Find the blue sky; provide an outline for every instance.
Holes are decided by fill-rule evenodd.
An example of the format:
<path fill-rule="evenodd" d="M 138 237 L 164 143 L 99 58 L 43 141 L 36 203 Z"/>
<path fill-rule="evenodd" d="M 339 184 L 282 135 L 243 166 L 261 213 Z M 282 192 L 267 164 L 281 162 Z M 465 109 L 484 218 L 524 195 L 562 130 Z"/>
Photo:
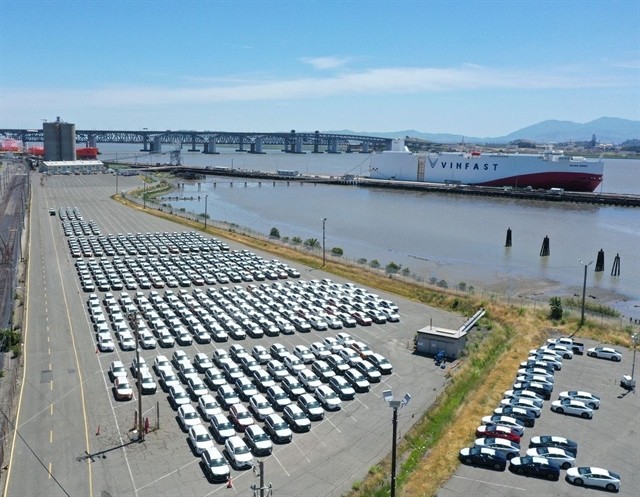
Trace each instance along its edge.
<path fill-rule="evenodd" d="M 0 0 L 0 128 L 40 128 L 43 119 L 60 117 L 82 129 L 178 129 L 258 131 L 317 130 L 392 131 L 410 129 L 433 133 L 451 133 L 482 137 L 500 136 L 547 119 L 587 122 L 602 116 L 640 120 L 640 2 L 633 0 L 357 1 L 228 1 Z"/>

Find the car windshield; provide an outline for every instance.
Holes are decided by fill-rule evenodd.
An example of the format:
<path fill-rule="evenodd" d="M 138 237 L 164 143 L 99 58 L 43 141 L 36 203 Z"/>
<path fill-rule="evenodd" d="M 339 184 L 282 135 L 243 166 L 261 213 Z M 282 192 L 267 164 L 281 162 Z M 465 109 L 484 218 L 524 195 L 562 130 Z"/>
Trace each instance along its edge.
<path fill-rule="evenodd" d="M 288 425 L 284 422 L 279 423 L 275 424 L 274 428 L 277 430 L 284 430 L 288 428 Z"/>
<path fill-rule="evenodd" d="M 326 392 L 325 397 L 331 399 L 329 398 L 334 398 L 336 397 L 336 393 L 332 391 L 328 392 Z"/>
<path fill-rule="evenodd" d="M 218 459 L 212 459 L 210 463 L 210 466 L 215 467 L 223 466 L 227 464 L 226 463 L 225 459 L 221 458 L 216 458 Z"/>
<path fill-rule="evenodd" d="M 184 414 L 185 419 L 194 419 L 198 417 L 198 414 L 194 411 L 189 411 Z"/>
<path fill-rule="evenodd" d="M 196 437 L 196 440 L 200 442 L 207 441 L 211 439 L 209 435 L 207 434 L 201 434 Z"/>
<path fill-rule="evenodd" d="M 236 453 L 234 454 L 244 454 L 249 452 L 249 448 L 247 446 L 243 445 L 235 448 L 234 452 Z"/>
<path fill-rule="evenodd" d="M 253 437 L 256 442 L 264 441 L 269 439 L 268 435 L 265 433 L 258 433 Z"/>
<path fill-rule="evenodd" d="M 228 430 L 232 429 L 232 425 L 230 422 L 226 421 L 224 422 L 222 422 L 219 426 L 220 430 Z"/>

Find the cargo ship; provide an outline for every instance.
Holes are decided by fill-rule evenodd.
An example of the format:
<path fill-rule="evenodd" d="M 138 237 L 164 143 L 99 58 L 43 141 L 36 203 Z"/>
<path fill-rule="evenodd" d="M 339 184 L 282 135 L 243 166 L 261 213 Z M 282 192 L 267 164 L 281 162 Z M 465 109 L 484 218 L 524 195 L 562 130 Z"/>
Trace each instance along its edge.
<path fill-rule="evenodd" d="M 595 159 L 566 155 L 561 151 L 556 151 L 549 147 L 539 154 L 515 154 L 473 151 L 469 152 L 413 153 L 404 146 L 404 140 L 397 139 L 392 142 L 392 150 L 380 153 L 372 154 L 370 161 L 370 178 L 378 179 L 440 183 L 456 185 L 474 185 L 500 187 L 547 189 L 560 189 L 579 192 L 593 192 L 602 181 L 604 166 L 603 158 Z"/>
<path fill-rule="evenodd" d="M 76 154 L 77 160 L 91 160 L 96 159 L 99 153 L 99 149 L 96 147 L 85 147 L 83 148 L 76 148 Z M 44 156 L 45 152 L 44 147 L 40 146 L 33 146 L 28 148 L 28 154 L 35 155 Z"/>

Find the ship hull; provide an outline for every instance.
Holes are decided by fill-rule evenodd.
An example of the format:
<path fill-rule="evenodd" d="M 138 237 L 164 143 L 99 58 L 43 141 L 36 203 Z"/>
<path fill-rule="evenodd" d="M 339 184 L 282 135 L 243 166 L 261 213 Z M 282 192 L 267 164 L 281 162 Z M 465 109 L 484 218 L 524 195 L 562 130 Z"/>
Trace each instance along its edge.
<path fill-rule="evenodd" d="M 592 192 L 602 183 L 604 163 L 601 159 L 587 159 L 580 157 L 571 157 L 558 153 L 549 151 L 542 154 L 490 154 L 466 153 L 416 154 L 406 151 L 392 151 L 372 155 L 370 165 L 370 178 L 453 184 L 478 185 L 484 186 L 545 189 L 558 188 L 570 191 Z"/>

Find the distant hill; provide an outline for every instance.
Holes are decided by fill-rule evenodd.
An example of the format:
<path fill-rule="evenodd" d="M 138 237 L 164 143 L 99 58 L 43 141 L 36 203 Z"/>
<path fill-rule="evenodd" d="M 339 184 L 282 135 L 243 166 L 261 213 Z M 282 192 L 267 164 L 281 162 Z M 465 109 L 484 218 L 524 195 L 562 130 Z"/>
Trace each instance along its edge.
<path fill-rule="evenodd" d="M 395 138 L 414 137 L 438 143 L 459 143 L 463 138 L 466 143 L 506 143 L 516 140 L 529 140 L 539 143 L 545 143 L 589 141 L 595 133 L 598 143 L 611 143 L 618 144 L 627 140 L 640 139 L 640 121 L 636 121 L 618 118 L 603 117 L 587 123 L 577 123 L 569 121 L 549 120 L 523 128 L 501 137 L 473 137 L 450 133 L 442 133 L 438 134 L 421 132 L 416 130 L 406 130 L 391 132 L 359 132 L 348 130 L 336 130 L 331 132 L 346 134 L 354 134 Z"/>

